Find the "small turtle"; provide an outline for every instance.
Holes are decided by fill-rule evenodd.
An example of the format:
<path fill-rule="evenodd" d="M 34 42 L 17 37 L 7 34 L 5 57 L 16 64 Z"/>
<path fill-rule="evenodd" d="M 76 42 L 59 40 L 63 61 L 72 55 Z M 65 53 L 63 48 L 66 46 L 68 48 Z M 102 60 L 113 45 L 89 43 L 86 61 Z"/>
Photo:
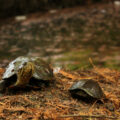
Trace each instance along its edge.
<path fill-rule="evenodd" d="M 17 58 L 16 59 L 9 63 L 8 67 L 6 68 L 5 73 L 4 73 L 1 81 L 0 82 L 0 89 L 1 91 L 7 87 L 11 86 L 12 87 L 21 87 L 25 86 L 29 84 L 31 79 L 35 79 L 39 81 L 42 80 L 44 81 L 53 80 L 54 76 L 53 75 L 53 71 L 49 64 L 44 61 L 38 57 L 26 57 L 22 56 Z M 31 80 L 31 84 L 32 86 L 32 82 Z"/>
<path fill-rule="evenodd" d="M 83 79 L 73 84 L 69 90 L 72 95 L 76 95 L 84 98 L 88 98 L 91 97 L 89 98 L 99 99 L 103 98 L 105 96 L 101 88 L 97 82 L 91 79 Z"/>

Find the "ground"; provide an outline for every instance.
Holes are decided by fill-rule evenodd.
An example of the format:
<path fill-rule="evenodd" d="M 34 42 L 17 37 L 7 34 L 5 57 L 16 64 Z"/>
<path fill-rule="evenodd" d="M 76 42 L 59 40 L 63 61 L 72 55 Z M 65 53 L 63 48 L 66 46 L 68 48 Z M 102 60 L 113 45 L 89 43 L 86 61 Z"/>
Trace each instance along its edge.
<path fill-rule="evenodd" d="M 114 119 L 119 119 L 120 113 L 120 83 L 119 79 L 120 75 L 120 72 L 113 70 L 102 68 L 98 68 L 94 66 L 90 71 L 75 71 L 73 72 L 62 70 L 55 74 L 55 79 L 54 83 L 53 83 L 48 86 L 44 86 L 40 89 L 26 89 L 20 89 L 17 91 L 8 91 L 3 94 L 4 95 L 0 97 L 0 105 L 1 103 L 0 112 L 0 116 L 1 120 L 24 120 L 22 119 L 29 120 L 42 120 L 47 119 L 62 120 L 77 120 L 75 119 L 83 120 L 88 119 L 88 120 L 92 119 L 94 120 L 101 119 L 105 120 Z M 104 99 L 100 101 L 94 100 L 96 101 L 90 101 L 78 99 L 72 97 L 68 90 L 75 81 L 78 81 L 83 78 L 86 79 L 92 79 L 98 82 L 106 96 L 106 99 Z M 1 74 L 2 74 L 4 70 L 2 68 L 1 70 Z"/>

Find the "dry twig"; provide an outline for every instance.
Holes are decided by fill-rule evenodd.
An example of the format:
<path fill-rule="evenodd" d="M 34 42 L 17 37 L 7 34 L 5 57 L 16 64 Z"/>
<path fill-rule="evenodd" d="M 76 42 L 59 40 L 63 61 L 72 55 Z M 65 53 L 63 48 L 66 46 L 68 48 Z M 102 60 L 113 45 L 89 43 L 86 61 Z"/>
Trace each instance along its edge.
<path fill-rule="evenodd" d="M 65 118 L 72 117 L 76 117 L 89 118 L 102 118 L 115 119 L 115 120 L 120 119 L 120 118 L 115 117 L 111 116 L 99 115 L 84 115 L 76 114 L 73 114 L 69 115 L 62 115 L 57 117 L 60 118 Z"/>

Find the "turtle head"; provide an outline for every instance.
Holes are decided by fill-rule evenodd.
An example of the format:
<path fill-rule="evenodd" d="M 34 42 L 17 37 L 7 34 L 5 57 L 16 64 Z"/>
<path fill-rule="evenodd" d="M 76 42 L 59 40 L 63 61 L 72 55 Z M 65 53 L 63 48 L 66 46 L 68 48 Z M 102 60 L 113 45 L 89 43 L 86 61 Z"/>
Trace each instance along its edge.
<path fill-rule="evenodd" d="M 34 64 L 31 62 L 27 62 L 25 63 L 24 63 L 22 67 L 18 70 L 17 75 L 17 80 L 15 84 L 12 86 L 24 86 L 29 83 L 30 78 L 33 76 L 34 70 Z"/>

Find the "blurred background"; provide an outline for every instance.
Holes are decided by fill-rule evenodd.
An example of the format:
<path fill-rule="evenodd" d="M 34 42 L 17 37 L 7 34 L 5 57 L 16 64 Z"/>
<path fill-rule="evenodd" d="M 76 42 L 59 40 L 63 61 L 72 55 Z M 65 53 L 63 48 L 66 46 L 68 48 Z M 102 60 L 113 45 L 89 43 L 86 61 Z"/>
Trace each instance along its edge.
<path fill-rule="evenodd" d="M 108 67 L 108 68 L 120 70 L 120 0 L 0 0 L 0 67 L 5 67 L 10 61 L 19 56 L 39 56 L 49 62 L 54 66 L 58 66 L 63 67 L 68 70 L 87 69 L 93 67 L 88 59 L 92 59 L 94 65 L 102 67 Z"/>

